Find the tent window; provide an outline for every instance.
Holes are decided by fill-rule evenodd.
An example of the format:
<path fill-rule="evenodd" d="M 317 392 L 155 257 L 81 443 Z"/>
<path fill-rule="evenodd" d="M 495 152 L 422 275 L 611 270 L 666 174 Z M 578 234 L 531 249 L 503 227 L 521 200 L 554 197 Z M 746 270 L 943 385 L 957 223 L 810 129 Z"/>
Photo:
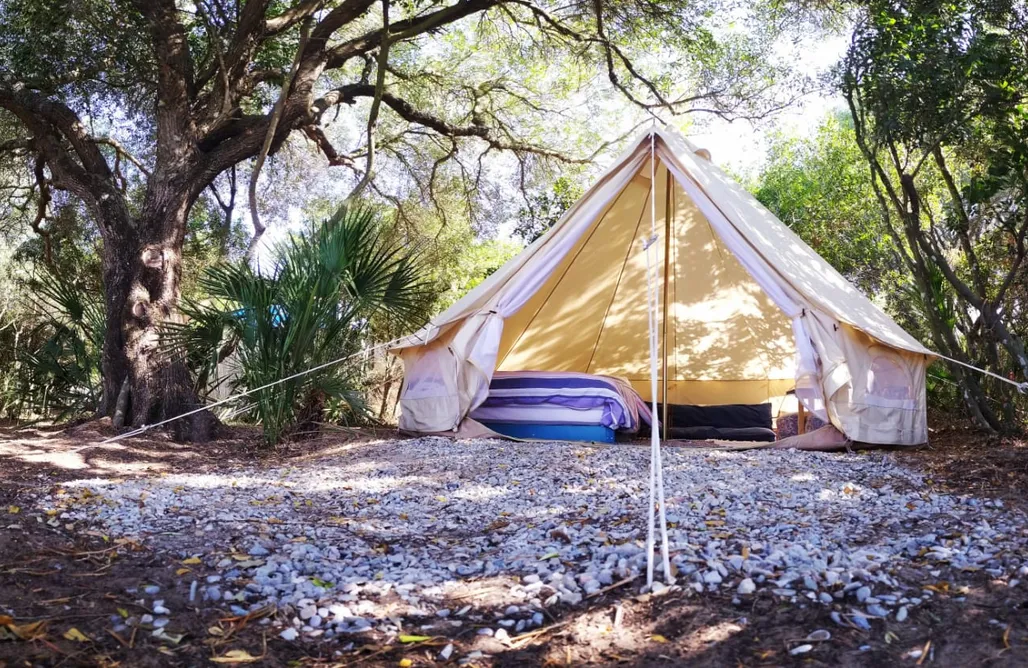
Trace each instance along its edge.
<path fill-rule="evenodd" d="M 891 400 L 905 400 L 912 399 L 913 389 L 910 382 L 909 376 L 896 360 L 879 354 L 873 358 L 867 378 L 867 394 Z"/>

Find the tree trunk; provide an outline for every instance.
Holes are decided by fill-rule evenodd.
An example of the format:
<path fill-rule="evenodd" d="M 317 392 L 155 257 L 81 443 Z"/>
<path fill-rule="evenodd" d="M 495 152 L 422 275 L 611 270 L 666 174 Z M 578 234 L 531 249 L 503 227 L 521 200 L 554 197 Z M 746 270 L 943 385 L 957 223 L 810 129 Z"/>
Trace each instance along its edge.
<path fill-rule="evenodd" d="M 178 317 L 176 308 L 180 295 L 182 251 L 188 214 L 192 201 L 189 188 L 171 181 L 155 188 L 137 219 L 106 227 L 110 230 L 117 229 L 125 233 L 106 235 L 104 246 L 104 268 L 106 292 L 107 324 L 103 355 L 104 392 L 103 413 L 113 415 L 120 386 L 127 377 L 129 385 L 131 424 L 137 427 L 175 417 L 200 407 L 186 363 L 162 348 L 160 339 L 161 327 Z M 169 428 L 175 440 L 201 442 L 211 439 L 217 422 L 211 413 L 203 411 L 169 424 Z"/>

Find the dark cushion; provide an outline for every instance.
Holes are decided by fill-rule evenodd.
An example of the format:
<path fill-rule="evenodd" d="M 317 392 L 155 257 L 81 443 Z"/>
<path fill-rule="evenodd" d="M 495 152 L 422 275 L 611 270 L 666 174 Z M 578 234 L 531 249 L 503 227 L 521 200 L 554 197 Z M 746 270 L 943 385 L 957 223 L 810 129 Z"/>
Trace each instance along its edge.
<path fill-rule="evenodd" d="M 742 428 L 759 428 L 771 430 L 772 424 L 772 408 L 770 402 L 760 404 L 739 404 L 700 406 L 696 405 L 669 405 L 669 422 L 672 429 L 692 427 L 707 427 L 737 429 Z M 663 408 L 658 404 L 658 419 L 663 417 Z"/>

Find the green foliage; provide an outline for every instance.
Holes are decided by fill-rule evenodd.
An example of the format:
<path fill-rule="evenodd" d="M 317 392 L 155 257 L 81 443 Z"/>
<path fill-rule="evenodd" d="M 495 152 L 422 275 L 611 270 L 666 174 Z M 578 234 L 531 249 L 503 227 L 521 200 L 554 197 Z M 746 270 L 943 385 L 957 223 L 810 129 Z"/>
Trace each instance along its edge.
<path fill-rule="evenodd" d="M 20 400 L 15 413 L 62 421 L 94 413 L 99 405 L 102 393 L 100 367 L 104 330 L 104 306 L 99 292 L 83 289 L 83 285 L 48 271 L 41 271 L 29 284 L 33 303 L 30 311 L 36 323 L 15 351 L 18 368 Z"/>
<path fill-rule="evenodd" d="M 550 190 L 530 197 L 527 206 L 521 211 L 513 233 L 520 237 L 527 243 L 533 242 L 555 225 L 564 214 L 583 194 L 583 189 L 577 182 L 565 176 L 561 176 L 553 184 Z"/>
<path fill-rule="evenodd" d="M 417 250 L 391 242 L 384 220 L 372 209 L 361 206 L 340 209 L 332 218 L 282 243 L 274 250 L 272 266 L 265 273 L 244 262 L 212 266 L 199 282 L 209 300 L 187 302 L 183 309 L 191 322 L 170 328 L 165 337 L 169 348 L 189 357 L 204 383 L 212 382 L 217 365 L 233 354 L 239 374 L 231 380 L 233 389 L 253 389 L 354 353 L 369 343 L 366 335 L 371 317 L 383 319 L 411 328 L 427 297 Z M 273 444 L 322 421 L 326 410 L 359 414 L 362 409 L 356 390 L 362 367 L 357 360 L 333 365 L 250 395 L 254 415 L 261 421 L 266 442 Z"/>
<path fill-rule="evenodd" d="M 867 5 L 839 74 L 840 87 L 850 106 L 861 151 L 875 177 L 876 195 L 896 249 L 918 289 L 910 298 L 925 314 L 925 332 L 938 351 L 963 358 L 1003 376 L 1028 377 L 1024 340 L 1028 332 L 1024 297 L 1028 194 L 1028 16 L 1023 2 L 992 2 L 988 0 L 876 0 Z M 994 430 L 1009 429 L 1012 402 L 1020 400 L 1010 387 L 981 378 L 982 391 L 965 382 L 962 395 L 978 421 Z M 1007 422 L 993 410 L 997 400 L 1003 407 Z"/>
<path fill-rule="evenodd" d="M 778 135 L 771 141 L 766 162 L 751 189 L 756 197 L 841 273 L 869 294 L 875 294 L 893 284 L 898 270 L 895 253 L 884 230 L 880 211 L 875 206 L 869 171 L 854 139 L 852 122 L 847 115 L 833 114 L 824 119 L 812 136 L 803 138 Z"/>

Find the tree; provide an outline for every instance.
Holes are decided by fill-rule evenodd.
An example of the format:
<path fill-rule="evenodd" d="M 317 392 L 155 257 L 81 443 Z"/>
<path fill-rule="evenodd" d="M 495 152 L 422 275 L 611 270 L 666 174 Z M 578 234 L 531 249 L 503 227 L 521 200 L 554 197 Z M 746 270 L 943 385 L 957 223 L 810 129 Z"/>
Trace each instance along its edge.
<path fill-rule="evenodd" d="M 847 112 L 828 115 L 810 137 L 773 136 L 769 146 L 766 160 L 751 188 L 757 198 L 840 272 L 869 295 L 881 294 L 895 282 L 897 271 L 902 271 L 895 250 L 882 227 L 880 214 L 866 205 L 874 198 L 865 160 L 854 140 L 853 124 Z"/>
<path fill-rule="evenodd" d="M 750 39 L 716 25 L 718 1 L 658 3 L 647 0 L 561 4 L 523 0 L 392 1 L 388 0 L 201 0 L 187 4 L 169 0 L 5 0 L 0 9 L 0 120 L 19 129 L 0 149 L 28 170 L 42 223 L 54 192 L 68 192 L 84 204 L 102 237 L 106 321 L 102 360 L 104 414 L 113 414 L 117 396 L 130 396 L 129 422 L 138 425 L 181 414 L 198 404 L 185 365 L 161 352 L 161 328 L 177 321 L 187 221 L 196 201 L 211 188 L 230 221 L 235 201 L 219 194 L 218 183 L 244 162 L 254 160 L 249 191 L 254 249 L 263 232 L 254 192 L 264 159 L 278 151 L 293 133 L 301 133 L 333 164 L 354 170 L 359 179 L 353 194 L 376 188 L 380 154 L 388 150 L 409 171 L 429 174 L 424 198 L 430 199 L 438 170 L 455 162 L 472 188 L 489 153 L 505 152 L 518 159 L 523 180 L 536 162 L 581 160 L 519 128 L 516 117 L 554 118 L 525 81 L 545 79 L 543 62 L 589 66 L 647 114 L 703 109 L 730 117 L 753 117 L 780 107 L 795 95 L 795 89 L 781 88 L 783 69 L 767 64 L 773 29 Z M 468 74 L 463 62 L 437 64 L 423 48 L 426 39 L 443 37 L 458 45 L 468 31 L 487 38 L 499 60 Z M 366 100 L 365 141 L 353 151 L 337 149 L 325 127 L 342 106 L 352 106 Z M 204 439 L 213 419 L 202 411 L 174 428 L 178 438 Z M 668 57 L 664 66 L 632 55 L 660 48 Z M 378 136 L 380 117 L 400 128 L 391 136 Z M 470 152 L 479 169 L 469 173 L 464 155 Z"/>
<path fill-rule="evenodd" d="M 566 176 L 562 176 L 553 183 L 551 188 L 528 199 L 527 206 L 521 211 L 514 233 L 528 243 L 535 241 L 556 224 L 563 215 L 583 194 L 583 190 L 579 184 Z"/>
<path fill-rule="evenodd" d="M 841 72 L 841 86 L 854 121 L 855 137 L 868 166 L 883 225 L 922 294 L 929 326 L 934 347 L 949 357 L 1028 378 L 1028 357 L 1015 320 L 1024 308 L 1018 300 L 1025 280 L 1024 264 L 1028 223 L 1028 13 L 1022 2 L 906 0 L 871 2 L 855 32 Z M 950 368 L 963 387 L 965 402 L 977 423 L 996 431 L 1004 427 L 976 376 L 956 364 Z"/>

